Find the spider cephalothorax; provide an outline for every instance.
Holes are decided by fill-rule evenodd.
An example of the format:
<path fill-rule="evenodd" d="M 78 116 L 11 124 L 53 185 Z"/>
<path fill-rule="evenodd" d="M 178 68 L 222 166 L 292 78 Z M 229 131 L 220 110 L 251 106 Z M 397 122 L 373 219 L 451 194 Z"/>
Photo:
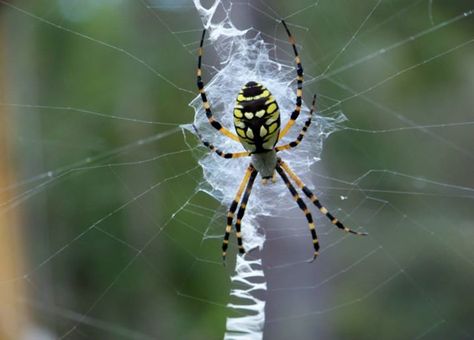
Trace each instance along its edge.
<path fill-rule="evenodd" d="M 302 100 L 303 70 L 294 39 L 284 21 L 281 21 L 287 33 L 295 55 L 297 80 L 296 101 L 295 108 L 284 128 L 280 132 L 280 114 L 278 105 L 275 99 L 267 88 L 256 82 L 250 81 L 245 84 L 237 96 L 237 102 L 233 112 L 236 135 L 224 127 L 214 117 L 204 89 L 201 66 L 204 39 L 206 30 L 203 31 L 199 51 L 197 74 L 197 84 L 208 120 L 211 125 L 226 136 L 242 144 L 246 151 L 231 153 L 227 153 L 222 151 L 203 139 L 195 127 L 197 133 L 203 144 L 223 158 L 237 158 L 251 156 L 252 160 L 248 167 L 227 215 L 227 224 L 222 247 L 224 260 L 226 255 L 235 212 L 239 206 L 235 226 L 237 239 L 240 253 L 245 253 L 241 235 L 241 222 L 256 178 L 259 173 L 264 180 L 273 177 L 275 170 L 280 176 L 306 217 L 312 238 L 314 250 L 313 261 L 319 253 L 319 243 L 312 215 L 291 181 L 302 191 L 319 210 L 323 214 L 338 228 L 357 235 L 366 235 L 366 233 L 354 231 L 346 227 L 325 208 L 311 191 L 281 158 L 277 157 L 277 152 L 297 147 L 302 140 L 310 125 L 316 102 L 316 96 L 314 96 L 309 116 L 296 139 L 287 144 L 276 146 L 277 142 L 283 138 L 294 124 L 301 110 Z"/>

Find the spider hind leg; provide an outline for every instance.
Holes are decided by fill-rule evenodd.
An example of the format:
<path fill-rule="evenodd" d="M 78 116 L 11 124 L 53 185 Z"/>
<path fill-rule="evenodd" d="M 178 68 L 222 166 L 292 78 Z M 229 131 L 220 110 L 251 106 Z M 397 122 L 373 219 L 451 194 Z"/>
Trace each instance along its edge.
<path fill-rule="evenodd" d="M 235 223 L 237 241 L 240 254 L 245 254 L 245 248 L 243 247 L 243 243 L 241 233 L 241 223 L 244 216 L 248 201 L 258 172 L 256 169 L 252 173 L 247 184 L 239 209 L 237 213 L 236 224 Z"/>
<path fill-rule="evenodd" d="M 316 232 L 315 226 L 312 215 L 306 205 L 297 192 L 294 186 L 293 186 L 280 165 L 276 165 L 276 170 L 288 188 L 298 206 L 304 213 L 307 220 L 312 239 L 314 251 L 313 257 L 310 262 L 314 261 L 319 254 L 319 241 Z"/>
<path fill-rule="evenodd" d="M 227 222 L 224 236 L 222 246 L 222 257 L 224 265 L 225 261 L 229 244 L 229 240 L 230 234 L 232 230 L 232 225 L 234 217 L 235 211 L 237 210 L 238 204 L 242 196 L 244 190 L 251 176 L 255 169 L 252 165 L 249 165 L 241 182 L 238 189 L 234 199 L 231 204 L 227 214 Z"/>
<path fill-rule="evenodd" d="M 345 226 L 324 207 L 321 203 L 318 198 L 302 181 L 289 167 L 289 166 L 279 158 L 278 163 L 280 167 L 288 174 L 297 185 L 319 210 L 319 211 L 329 219 L 333 225 L 346 232 L 360 236 L 364 236 L 369 235 L 365 232 L 361 232 L 355 231 Z"/>
<path fill-rule="evenodd" d="M 224 265 L 225 261 L 229 244 L 229 240 L 230 234 L 232 230 L 232 225 L 234 217 L 236 211 L 240 200 L 243 194 L 243 197 L 237 214 L 236 229 L 236 233 L 239 250 L 241 254 L 245 253 L 243 246 L 241 234 L 241 221 L 244 215 L 246 206 L 251 193 L 252 187 L 258 172 L 251 163 L 247 169 L 245 173 L 244 177 L 240 184 L 234 199 L 231 204 L 229 210 L 227 214 L 227 223 L 224 236 L 222 247 L 222 257 Z"/>

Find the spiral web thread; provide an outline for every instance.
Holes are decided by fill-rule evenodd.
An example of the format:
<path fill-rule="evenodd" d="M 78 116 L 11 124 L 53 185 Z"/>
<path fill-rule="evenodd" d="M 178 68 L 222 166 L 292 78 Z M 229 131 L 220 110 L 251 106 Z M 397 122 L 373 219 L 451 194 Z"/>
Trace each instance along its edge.
<path fill-rule="evenodd" d="M 194 0 L 194 4 L 208 33 L 208 40 L 204 43 L 203 76 L 206 85 L 205 89 L 215 118 L 233 131 L 232 111 L 238 92 L 245 83 L 252 80 L 264 84 L 276 98 L 280 108 L 282 124 L 286 123 L 295 105 L 295 69 L 289 49 L 278 49 L 276 45 L 265 42 L 260 32 L 252 28 L 238 30 L 231 21 L 232 6 L 217 0 L 209 8 L 205 8 L 199 0 Z M 232 284 L 230 295 L 234 302 L 227 304 L 228 308 L 238 313 L 236 317 L 227 318 L 225 339 L 262 339 L 265 316 L 265 301 L 254 294 L 262 296 L 268 287 L 262 267 L 262 259 L 252 254 L 244 256 L 237 256 L 235 272 L 231 278 Z M 264 186 L 257 182 L 253 190 L 242 225 L 242 234 L 246 251 L 263 247 L 265 237 L 256 218 L 258 216 L 278 216 L 293 207 L 275 205 L 275 200 L 268 197 L 279 199 L 289 193 L 281 180 L 276 183 Z M 250 159 L 224 159 L 213 153 L 206 153 L 199 161 L 202 168 L 205 181 L 200 189 L 212 196 L 227 206 L 231 203 Z M 345 120 L 343 113 L 337 113 L 332 118 L 313 116 L 313 123 L 303 142 L 296 149 L 280 154 L 311 188 L 310 166 L 319 160 L 324 139 L 336 129 L 337 124 Z M 189 105 L 195 109 L 194 122 L 204 139 L 227 152 L 243 151 L 242 146 L 213 129 L 207 120 L 199 95 Z M 307 105 L 303 104 L 302 114 L 292 130 L 280 143 L 284 143 L 294 139 L 300 131 L 309 113 Z M 205 64 L 210 58 L 206 59 L 213 48 L 216 52 L 221 68 L 212 76 L 212 68 Z M 269 57 L 276 52 L 281 53 L 289 61 L 286 65 Z M 188 125 L 183 127 L 194 134 L 193 129 Z"/>

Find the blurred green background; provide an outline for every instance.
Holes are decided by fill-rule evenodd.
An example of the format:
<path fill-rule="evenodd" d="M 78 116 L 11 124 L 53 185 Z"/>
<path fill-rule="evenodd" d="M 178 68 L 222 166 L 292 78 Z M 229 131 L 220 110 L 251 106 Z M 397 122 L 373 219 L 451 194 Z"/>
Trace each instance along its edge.
<path fill-rule="evenodd" d="M 188 104 L 195 96 L 195 53 L 202 25 L 191 1 L 42 0 L 34 1 L 0 1 L 2 99 L 1 114 L 8 119 L 9 166 L 15 177 L 1 190 L 6 196 L 0 213 L 13 212 L 20 218 L 18 224 L 1 226 L 21 231 L 24 268 L 19 275 L 2 278 L 5 291 L 20 283 L 25 287 L 14 302 L 29 309 L 29 321 L 21 327 L 34 338 L 107 339 L 220 339 L 224 333 L 234 249 L 228 267 L 220 265 L 220 236 L 224 229 L 225 207 L 198 190 L 203 175 L 197 163 L 196 138 L 182 133 L 178 125 L 192 122 L 194 113 Z M 473 15 L 453 19 L 474 7 L 472 1 L 348 1 L 274 1 L 269 2 L 233 1 L 233 19 L 238 27 L 253 26 L 285 52 L 291 52 L 282 29 L 272 18 L 286 15 L 299 44 L 305 71 L 309 76 L 328 75 L 310 83 L 305 89 L 306 101 L 315 92 L 319 93 L 321 114 L 331 116 L 341 109 L 347 117 L 346 129 L 332 135 L 325 144 L 322 159 L 313 170 L 320 197 L 340 216 L 371 233 L 361 241 L 336 232 L 322 219 L 319 228 L 325 252 L 312 266 L 302 262 L 311 251 L 305 223 L 298 211 L 286 218 L 262 219 L 268 241 L 262 253 L 268 283 L 265 339 L 474 339 L 473 309 L 474 255 L 473 209 L 474 187 L 473 100 L 474 80 Z M 209 46 L 205 68 L 207 80 L 216 73 L 215 56 Z M 286 53 L 276 55 L 291 64 Z M 350 66 L 364 57 L 369 60 Z"/>

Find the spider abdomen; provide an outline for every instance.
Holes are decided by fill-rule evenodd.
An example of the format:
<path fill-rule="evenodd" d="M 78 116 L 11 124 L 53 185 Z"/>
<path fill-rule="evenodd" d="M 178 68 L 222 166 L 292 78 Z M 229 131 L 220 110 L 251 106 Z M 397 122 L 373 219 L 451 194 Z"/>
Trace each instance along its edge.
<path fill-rule="evenodd" d="M 280 117 L 278 104 L 275 99 L 267 88 L 261 84 L 251 81 L 250 80 L 241 90 L 238 95 L 236 105 L 234 109 L 234 125 L 240 141 L 246 150 L 255 153 L 263 153 L 273 150 L 278 138 L 280 130 Z"/>

